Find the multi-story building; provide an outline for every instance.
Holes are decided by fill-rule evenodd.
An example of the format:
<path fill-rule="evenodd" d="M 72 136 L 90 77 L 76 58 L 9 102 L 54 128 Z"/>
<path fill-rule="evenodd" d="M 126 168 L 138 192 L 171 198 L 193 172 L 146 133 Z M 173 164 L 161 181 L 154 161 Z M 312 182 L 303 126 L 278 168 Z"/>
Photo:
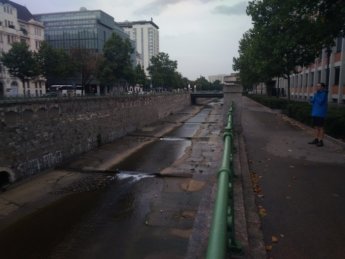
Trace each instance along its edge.
<path fill-rule="evenodd" d="M 89 50 L 95 53 L 102 53 L 104 45 L 114 32 L 123 39 L 131 39 L 115 21 L 113 17 L 101 10 L 88 10 L 82 7 L 79 11 L 74 11 L 40 14 L 36 14 L 35 18 L 43 23 L 45 28 L 45 41 L 54 48 L 69 51 L 75 49 Z M 60 84 L 67 84 L 78 85 L 82 84 L 82 80 L 81 75 L 76 75 L 70 78 L 60 79 L 53 83 Z M 99 82 L 96 80 L 92 80 L 87 87 L 91 89 L 85 89 L 85 91 L 95 92 L 99 92 L 100 90 Z M 134 51 L 131 56 L 131 60 L 134 68 L 136 62 L 136 52 Z M 133 48 L 135 48 L 135 42 L 130 40 Z"/>
<path fill-rule="evenodd" d="M 228 75 L 225 74 L 221 74 L 217 75 L 212 75 L 208 76 L 208 81 L 211 83 L 213 83 L 218 80 L 222 85 L 224 82 L 224 77 Z"/>
<path fill-rule="evenodd" d="M 329 102 L 341 103 L 345 103 L 345 38 L 340 37 L 335 40 L 335 44 L 328 53 L 326 48 L 322 50 L 319 57 L 315 59 L 314 63 L 308 66 L 299 68 L 298 73 L 290 75 L 290 89 L 292 99 L 309 100 L 309 97 L 313 95 L 317 83 L 324 82 L 328 87 L 329 92 L 328 97 Z M 287 93 L 287 86 L 288 84 L 287 79 L 280 78 L 279 80 L 276 80 L 276 88 L 284 89 L 284 92 Z M 328 83 L 327 80 L 327 72 L 329 66 L 329 70 Z"/>
<path fill-rule="evenodd" d="M 81 7 L 79 11 L 60 12 L 56 13 L 36 14 L 35 18 L 43 23 L 45 27 L 45 40 L 54 48 L 69 50 L 72 49 L 90 49 L 97 53 L 102 53 L 104 44 L 114 32 L 123 38 L 128 38 L 128 36 L 119 25 L 115 22 L 113 17 L 100 10 L 89 10 Z"/>
<path fill-rule="evenodd" d="M 139 54 L 142 61 L 139 59 L 137 59 L 138 64 L 141 64 L 145 71 L 148 76 L 148 70 L 147 70 L 150 65 L 150 61 L 152 57 L 158 55 L 159 51 L 159 27 L 154 23 L 152 19 L 149 21 L 138 21 L 128 22 L 128 21 L 120 23 L 119 24 L 129 36 L 133 40 L 134 40 L 136 45 L 136 49 Z"/>
<path fill-rule="evenodd" d="M 11 1 L 5 0 L 0 0 L 0 56 L 2 52 L 8 52 L 11 48 L 13 42 L 26 42 L 30 50 L 34 52 L 39 50 L 41 43 L 44 39 L 44 28 L 42 23 L 36 20 L 27 8 Z M 33 79 L 29 81 L 24 86 L 18 78 L 12 77 L 4 66 L 0 62 L 0 97 L 8 97 L 28 95 L 29 96 L 39 96 L 45 93 L 45 80 L 41 78 Z"/>

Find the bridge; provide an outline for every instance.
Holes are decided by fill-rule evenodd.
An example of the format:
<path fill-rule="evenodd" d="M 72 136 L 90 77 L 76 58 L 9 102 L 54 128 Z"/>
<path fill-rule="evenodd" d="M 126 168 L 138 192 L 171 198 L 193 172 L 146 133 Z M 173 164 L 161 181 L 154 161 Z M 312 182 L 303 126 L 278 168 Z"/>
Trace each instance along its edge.
<path fill-rule="evenodd" d="M 199 98 L 223 98 L 224 96 L 223 92 L 221 91 L 199 91 L 191 93 L 191 102 L 193 105 L 196 104 L 196 99 Z"/>

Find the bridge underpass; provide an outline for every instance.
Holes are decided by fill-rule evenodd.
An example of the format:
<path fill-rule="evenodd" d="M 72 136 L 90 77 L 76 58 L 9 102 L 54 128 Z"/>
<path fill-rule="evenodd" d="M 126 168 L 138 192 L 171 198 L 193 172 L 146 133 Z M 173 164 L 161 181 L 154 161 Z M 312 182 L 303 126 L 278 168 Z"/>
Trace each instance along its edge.
<path fill-rule="evenodd" d="M 195 92 L 192 92 L 191 95 L 191 102 L 194 106 L 197 102 L 197 99 L 204 98 L 223 98 L 224 96 L 223 92 L 215 91 L 199 91 Z"/>

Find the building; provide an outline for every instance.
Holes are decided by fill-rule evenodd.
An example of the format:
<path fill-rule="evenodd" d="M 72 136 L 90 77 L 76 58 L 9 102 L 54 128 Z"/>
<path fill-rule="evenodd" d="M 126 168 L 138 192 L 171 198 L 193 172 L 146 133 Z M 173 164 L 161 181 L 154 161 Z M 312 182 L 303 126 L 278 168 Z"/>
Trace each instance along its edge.
<path fill-rule="evenodd" d="M 78 11 L 74 11 L 40 14 L 36 14 L 35 18 L 43 23 L 45 27 L 45 41 L 54 48 L 69 51 L 75 49 L 89 50 L 94 53 L 102 53 L 104 45 L 114 32 L 123 39 L 131 39 L 115 21 L 113 17 L 106 13 L 100 10 L 88 10 L 83 7 Z M 58 79 L 54 84 L 83 85 L 83 79 L 81 73 L 70 78 Z M 87 84 L 89 85 L 85 88 L 85 92 L 90 93 L 100 93 L 100 85 L 98 80 L 94 79 Z M 134 68 L 136 62 L 136 52 L 134 51 L 131 56 L 131 60 Z M 135 47 L 135 42 L 130 40 L 134 49 Z"/>
<path fill-rule="evenodd" d="M 218 80 L 222 85 L 224 82 L 224 77 L 228 75 L 225 74 L 221 74 L 217 75 L 214 75 L 208 76 L 208 81 L 211 83 L 213 83 Z"/>
<path fill-rule="evenodd" d="M 27 8 L 11 1 L 5 0 L 0 0 L 0 56 L 2 52 L 8 52 L 11 48 L 13 42 L 26 42 L 30 50 L 35 52 L 39 50 L 41 43 L 44 39 L 44 27 L 42 23 L 36 20 Z M 0 97 L 28 96 L 39 96 L 45 94 L 45 80 L 41 78 L 34 79 L 27 82 L 27 85 L 22 85 L 22 82 L 17 78 L 12 77 L 4 66 L 0 63 Z"/>
<path fill-rule="evenodd" d="M 127 34 L 123 30 L 115 21 L 113 17 L 100 10 L 89 10 L 81 7 L 79 11 L 60 12 L 56 13 L 36 14 L 35 18 L 43 23 L 45 28 L 45 40 L 54 48 L 67 50 L 74 49 L 88 49 L 98 53 L 102 53 L 104 44 L 114 32 L 123 38 L 128 38 Z"/>
<path fill-rule="evenodd" d="M 335 45 L 331 48 L 329 54 L 326 48 L 320 52 L 320 56 L 316 58 L 314 63 L 307 66 L 298 68 L 298 73 L 290 75 L 290 87 L 291 99 L 302 100 L 308 100 L 313 95 L 317 83 L 324 82 L 328 87 L 329 94 L 328 95 L 328 101 L 336 103 L 345 103 L 345 37 L 340 37 L 335 40 Z M 278 92 L 285 93 L 282 95 L 286 95 L 288 86 L 288 80 L 283 78 L 275 79 L 275 88 L 281 90 Z M 329 65 L 329 79 L 327 83 L 327 68 Z M 328 60 L 328 53 L 330 58 Z"/>
<path fill-rule="evenodd" d="M 149 21 L 140 21 L 128 22 L 128 21 L 120 23 L 119 24 L 129 36 L 133 40 L 134 40 L 136 45 L 136 49 L 139 55 L 139 59 L 137 59 L 137 63 L 141 65 L 148 76 L 148 70 L 147 70 L 150 65 L 150 61 L 152 57 L 158 55 L 159 51 L 159 27 L 154 23 L 152 19 Z"/>
<path fill-rule="evenodd" d="M 225 85 L 234 86 L 239 84 L 239 74 L 237 73 L 232 73 L 229 75 L 224 76 L 223 83 Z"/>

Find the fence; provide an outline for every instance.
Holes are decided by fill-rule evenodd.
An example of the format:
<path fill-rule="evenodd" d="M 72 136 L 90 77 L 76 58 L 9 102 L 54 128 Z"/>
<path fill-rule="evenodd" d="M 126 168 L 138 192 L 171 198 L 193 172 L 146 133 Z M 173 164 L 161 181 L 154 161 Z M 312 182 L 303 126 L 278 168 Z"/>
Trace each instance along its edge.
<path fill-rule="evenodd" d="M 225 127 L 224 140 L 224 149 L 221 167 L 218 172 L 218 187 L 213 215 L 206 259 L 223 259 L 230 255 L 231 252 L 241 253 L 241 249 L 235 239 L 234 217 L 233 200 L 233 180 L 234 176 L 232 164 L 233 160 L 233 106 L 231 105 L 228 116 L 227 126 Z"/>

